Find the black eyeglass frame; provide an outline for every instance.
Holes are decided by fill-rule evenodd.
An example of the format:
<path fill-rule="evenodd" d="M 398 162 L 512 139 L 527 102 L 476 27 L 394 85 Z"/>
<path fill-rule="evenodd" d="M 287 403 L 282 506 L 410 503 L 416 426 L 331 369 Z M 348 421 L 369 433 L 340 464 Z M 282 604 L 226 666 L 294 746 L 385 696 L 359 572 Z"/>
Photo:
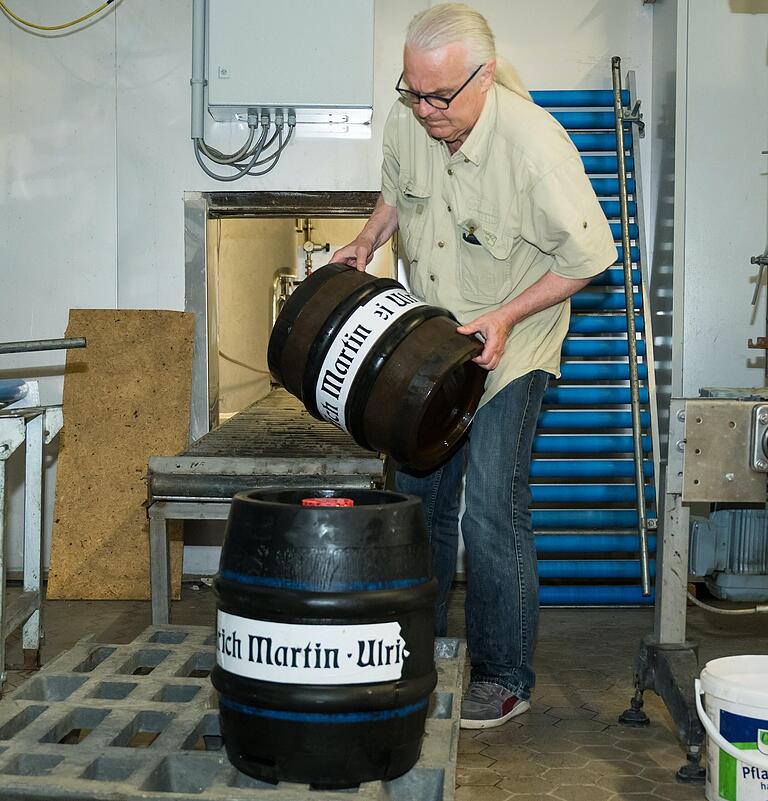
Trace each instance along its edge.
<path fill-rule="evenodd" d="M 395 88 L 395 89 L 402 98 L 413 105 L 417 105 L 422 99 L 431 106 L 439 110 L 445 110 L 449 108 L 450 104 L 473 79 L 485 65 L 485 62 L 476 68 L 462 85 L 449 97 L 443 97 L 439 95 L 427 94 L 421 94 L 399 86 L 405 73 L 401 73 Z M 434 101 L 438 101 L 441 105 L 437 105 Z"/>

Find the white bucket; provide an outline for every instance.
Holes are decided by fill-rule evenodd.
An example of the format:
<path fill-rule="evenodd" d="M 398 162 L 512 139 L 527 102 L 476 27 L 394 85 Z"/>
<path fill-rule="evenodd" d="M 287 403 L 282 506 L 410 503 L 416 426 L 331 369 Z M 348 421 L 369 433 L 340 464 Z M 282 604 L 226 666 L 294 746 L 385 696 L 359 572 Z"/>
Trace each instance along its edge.
<path fill-rule="evenodd" d="M 696 703 L 699 716 L 708 735 L 707 756 L 706 798 L 710 801 L 768 801 L 768 655 L 743 655 L 717 659 L 708 662 L 695 683 Z M 701 699 L 702 692 L 705 696 L 704 708 Z"/>

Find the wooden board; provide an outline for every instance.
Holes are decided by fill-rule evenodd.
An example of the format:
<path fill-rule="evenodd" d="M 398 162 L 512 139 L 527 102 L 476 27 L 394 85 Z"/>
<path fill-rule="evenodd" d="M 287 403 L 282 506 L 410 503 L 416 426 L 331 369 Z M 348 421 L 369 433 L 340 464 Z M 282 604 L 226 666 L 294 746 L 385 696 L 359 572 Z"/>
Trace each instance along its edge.
<path fill-rule="evenodd" d="M 87 348 L 68 351 L 63 394 L 64 422 L 59 449 L 48 597 L 59 599 L 150 599 L 148 525 L 144 504 L 147 494 L 145 479 L 150 455 L 174 455 L 188 445 L 194 315 L 180 312 L 133 310 L 71 310 L 66 337 L 87 337 Z M 177 599 L 180 593 L 182 550 L 181 527 L 170 528 L 172 593 Z"/>

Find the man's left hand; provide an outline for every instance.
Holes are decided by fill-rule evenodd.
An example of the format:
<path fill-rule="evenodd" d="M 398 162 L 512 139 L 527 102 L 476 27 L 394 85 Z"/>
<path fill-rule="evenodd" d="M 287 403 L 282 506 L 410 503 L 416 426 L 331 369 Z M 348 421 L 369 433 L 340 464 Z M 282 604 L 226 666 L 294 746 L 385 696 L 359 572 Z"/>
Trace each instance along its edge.
<path fill-rule="evenodd" d="M 483 368 L 490 371 L 497 367 L 504 352 L 508 336 L 514 324 L 509 315 L 504 310 L 500 309 L 483 315 L 468 323 L 457 328 L 458 333 L 469 335 L 479 334 L 484 342 L 483 351 L 472 360 Z"/>

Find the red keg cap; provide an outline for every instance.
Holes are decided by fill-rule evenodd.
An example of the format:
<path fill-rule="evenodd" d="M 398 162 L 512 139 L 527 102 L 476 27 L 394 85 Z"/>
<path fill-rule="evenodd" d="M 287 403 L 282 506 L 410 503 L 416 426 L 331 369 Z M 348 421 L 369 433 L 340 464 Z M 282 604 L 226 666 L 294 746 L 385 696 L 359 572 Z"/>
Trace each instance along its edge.
<path fill-rule="evenodd" d="M 302 500 L 302 506 L 325 507 L 350 507 L 354 506 L 354 502 L 351 498 L 337 497 L 323 497 L 319 498 L 306 498 Z"/>

